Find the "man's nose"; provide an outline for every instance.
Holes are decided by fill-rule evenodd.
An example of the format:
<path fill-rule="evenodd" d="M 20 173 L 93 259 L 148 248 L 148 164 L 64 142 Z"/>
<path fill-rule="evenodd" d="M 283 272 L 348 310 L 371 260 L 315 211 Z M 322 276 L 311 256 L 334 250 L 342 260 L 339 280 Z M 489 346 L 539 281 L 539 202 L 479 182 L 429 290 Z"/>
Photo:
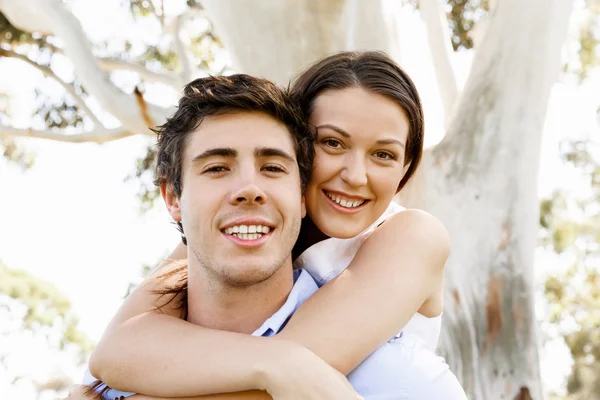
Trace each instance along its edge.
<path fill-rule="evenodd" d="M 345 164 L 343 169 L 341 173 L 341 177 L 343 181 L 352 187 L 360 187 L 366 185 L 368 180 L 367 173 L 366 160 L 359 155 L 352 154 L 345 157 Z"/>
<path fill-rule="evenodd" d="M 230 203 L 234 205 L 249 204 L 263 204 L 266 200 L 266 195 L 261 187 L 260 183 L 257 180 L 256 173 L 249 173 L 241 177 L 237 184 L 237 188 L 232 191 L 230 198 Z"/>

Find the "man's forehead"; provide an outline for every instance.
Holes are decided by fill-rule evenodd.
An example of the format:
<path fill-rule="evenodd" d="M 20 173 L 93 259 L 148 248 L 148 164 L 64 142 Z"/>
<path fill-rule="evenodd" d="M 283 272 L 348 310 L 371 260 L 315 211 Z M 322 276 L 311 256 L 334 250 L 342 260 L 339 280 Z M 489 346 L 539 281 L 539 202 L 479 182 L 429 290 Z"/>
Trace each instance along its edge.
<path fill-rule="evenodd" d="M 191 156 L 213 148 L 227 148 L 236 150 L 238 153 L 253 152 L 258 148 L 267 147 L 280 149 L 295 156 L 293 140 L 288 128 L 281 122 L 265 114 L 259 113 L 235 113 L 208 117 L 204 119 L 197 129 L 189 134 L 186 153 Z"/>

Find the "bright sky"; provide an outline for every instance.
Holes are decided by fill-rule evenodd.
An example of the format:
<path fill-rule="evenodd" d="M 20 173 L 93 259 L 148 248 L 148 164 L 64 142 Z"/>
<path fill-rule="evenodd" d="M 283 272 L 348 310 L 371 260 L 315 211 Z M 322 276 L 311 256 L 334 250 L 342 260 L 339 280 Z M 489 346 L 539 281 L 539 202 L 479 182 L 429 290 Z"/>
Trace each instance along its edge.
<path fill-rule="evenodd" d="M 0 198 L 0 258 L 8 267 L 24 269 L 53 283 L 72 300 L 74 312 L 81 318 L 81 328 L 96 341 L 120 304 L 130 282 L 138 281 L 141 267 L 144 263 L 152 264 L 176 245 L 178 237 L 162 205 L 146 214 L 140 216 L 135 182 L 124 183 L 124 178 L 133 171 L 135 159 L 143 153 L 147 138 L 134 137 L 103 145 L 89 144 L 67 144 L 36 140 L 24 140 L 23 145 L 36 153 L 35 166 L 26 172 L 0 159 L 0 185 L 3 194 Z M 557 185 L 568 185 L 572 176 L 560 170 L 557 155 L 557 141 L 569 134 L 598 136 L 597 108 L 600 103 L 600 77 L 596 76 L 584 86 L 562 83 L 555 85 L 550 102 L 542 154 L 540 194 L 546 194 Z M 407 55 L 404 66 L 414 78 L 423 96 L 426 109 L 429 143 L 437 142 L 441 130 L 441 106 L 437 92 L 430 82 L 433 75 L 426 42 L 413 32 L 423 30 L 419 20 L 411 19 L 400 27 L 400 33 L 411 32 L 401 44 Z M 152 27 L 145 26 L 133 28 L 130 20 L 119 8 L 120 0 L 78 0 L 71 3 L 93 41 L 117 37 L 151 38 Z M 42 84 L 43 78 L 38 72 L 14 60 L 0 60 L 0 76 L 8 77 L 0 82 L 0 91 L 12 95 L 11 111 L 15 125 L 28 127 L 31 110 L 33 89 Z M 50 371 L 62 369 L 77 382 L 82 370 L 68 366 L 68 362 L 56 359 L 55 355 L 40 356 L 41 348 L 17 340 L 0 346 L 0 355 L 9 348 L 22 361 L 14 363 L 40 379 Z M 32 388 L 22 380 L 11 387 L 8 377 L 0 378 L 0 398 L 34 398 Z M 460 55 L 454 61 L 461 82 L 467 76 L 469 55 Z M 548 265 L 556 265 L 557 261 L 548 255 L 540 254 L 536 273 L 540 278 Z M 555 383 L 565 372 L 557 369 L 546 373 L 545 380 Z M 34 355 L 40 366 L 32 370 L 32 361 Z"/>

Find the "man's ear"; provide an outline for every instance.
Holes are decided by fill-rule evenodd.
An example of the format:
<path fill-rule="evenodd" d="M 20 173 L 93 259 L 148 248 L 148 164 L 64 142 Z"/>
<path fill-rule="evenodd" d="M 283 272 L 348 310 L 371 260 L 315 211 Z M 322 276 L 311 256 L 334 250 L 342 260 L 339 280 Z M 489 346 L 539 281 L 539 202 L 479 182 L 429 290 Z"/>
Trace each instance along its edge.
<path fill-rule="evenodd" d="M 303 219 L 306 215 L 306 206 L 305 197 L 306 196 L 302 195 L 301 202 L 301 216 Z"/>
<path fill-rule="evenodd" d="M 181 221 L 181 217 L 180 200 L 176 195 L 171 184 L 165 183 L 160 185 L 160 191 L 168 211 L 174 221 Z"/>

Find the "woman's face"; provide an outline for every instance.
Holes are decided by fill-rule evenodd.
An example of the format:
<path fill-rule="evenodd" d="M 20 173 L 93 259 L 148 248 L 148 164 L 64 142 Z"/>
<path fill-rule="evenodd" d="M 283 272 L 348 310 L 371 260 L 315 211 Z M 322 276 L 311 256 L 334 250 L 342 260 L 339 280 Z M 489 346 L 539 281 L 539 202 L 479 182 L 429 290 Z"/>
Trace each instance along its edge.
<path fill-rule="evenodd" d="M 318 130 L 315 145 L 316 153 L 312 177 L 306 192 L 306 204 L 309 217 L 322 232 L 331 237 L 344 238 L 354 237 L 373 223 L 381 216 L 392 200 L 404 174 L 405 146 L 409 131 L 409 123 L 402 108 L 391 99 L 358 87 L 325 91 L 315 99 L 310 122 Z"/>

